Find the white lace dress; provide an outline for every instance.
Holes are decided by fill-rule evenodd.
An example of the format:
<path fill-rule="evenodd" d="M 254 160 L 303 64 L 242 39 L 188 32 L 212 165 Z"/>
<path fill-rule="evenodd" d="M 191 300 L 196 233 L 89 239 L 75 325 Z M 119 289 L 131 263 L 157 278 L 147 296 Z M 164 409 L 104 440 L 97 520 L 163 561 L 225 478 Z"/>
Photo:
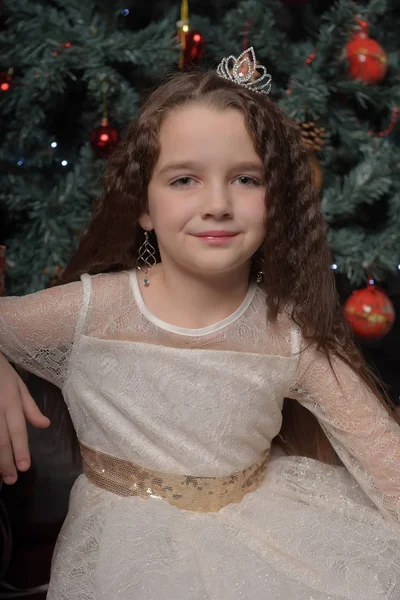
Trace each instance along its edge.
<path fill-rule="evenodd" d="M 346 468 L 328 466 L 312 459 L 271 455 L 265 476 L 256 490 L 212 513 L 181 509 L 158 497 L 120 496 L 95 485 L 85 474 L 78 478 L 71 493 L 69 513 L 59 537 L 54 557 L 48 600 L 240 600 L 398 600 L 400 596 L 400 428 L 348 367 L 334 359 L 336 378 L 324 356 L 311 347 L 298 355 L 302 340 L 296 328 L 283 316 L 273 325 L 267 321 L 264 294 L 253 284 L 239 310 L 220 323 L 197 331 L 164 324 L 147 310 L 140 293 L 135 271 L 82 277 L 81 281 L 18 298 L 0 298 L 0 349 L 9 359 L 61 387 L 81 443 L 94 450 L 161 473 L 221 478 L 242 470 L 260 460 L 281 427 L 283 397 L 292 396 L 316 415 Z"/>

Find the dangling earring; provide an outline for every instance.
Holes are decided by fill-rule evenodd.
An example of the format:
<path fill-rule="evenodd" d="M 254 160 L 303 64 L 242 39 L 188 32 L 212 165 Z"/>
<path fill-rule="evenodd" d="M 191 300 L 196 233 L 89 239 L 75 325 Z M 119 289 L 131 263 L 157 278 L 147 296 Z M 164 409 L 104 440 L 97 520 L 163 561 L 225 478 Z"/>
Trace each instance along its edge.
<path fill-rule="evenodd" d="M 148 231 L 145 231 L 144 236 L 144 243 L 139 247 L 138 264 L 140 261 L 143 263 L 141 267 L 139 263 L 137 266 L 138 269 L 146 274 L 143 280 L 143 285 L 147 286 L 151 283 L 147 275 L 150 269 L 155 266 L 156 262 L 155 253 L 156 252 L 154 248 L 149 241 Z"/>
<path fill-rule="evenodd" d="M 257 265 L 260 269 L 256 274 L 256 282 L 259 284 L 263 283 L 264 277 L 264 273 L 262 269 L 263 269 L 264 261 L 262 253 L 262 251 L 260 252 L 261 248 L 260 247 L 254 256 Z"/>

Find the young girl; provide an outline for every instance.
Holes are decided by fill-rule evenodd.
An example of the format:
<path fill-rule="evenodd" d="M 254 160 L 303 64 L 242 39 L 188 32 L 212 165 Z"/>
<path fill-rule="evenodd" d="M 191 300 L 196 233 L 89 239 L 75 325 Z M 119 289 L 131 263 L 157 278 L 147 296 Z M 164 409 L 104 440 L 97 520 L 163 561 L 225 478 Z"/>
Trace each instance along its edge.
<path fill-rule="evenodd" d="M 48 600 L 250 599 L 255 600 L 394 600 L 400 598 L 400 429 L 345 327 L 334 283 L 324 223 L 307 156 L 295 126 L 268 97 L 264 79 L 254 84 L 247 55 L 222 63 L 217 72 L 175 74 L 150 96 L 123 142 L 110 160 L 102 197 L 77 252 L 67 268 L 61 286 L 19 298 L 1 298 L 0 347 L 8 359 L 60 386 L 80 442 L 84 473 L 77 479 L 71 494 L 69 512 L 55 550 Z M 5 360 L 1 361 L 1 468 L 7 484 L 16 481 L 15 465 L 23 471 L 29 462 L 22 417 L 39 427 L 48 425 L 14 371 Z M 283 406 L 285 397 L 298 400 L 301 410 Z"/>

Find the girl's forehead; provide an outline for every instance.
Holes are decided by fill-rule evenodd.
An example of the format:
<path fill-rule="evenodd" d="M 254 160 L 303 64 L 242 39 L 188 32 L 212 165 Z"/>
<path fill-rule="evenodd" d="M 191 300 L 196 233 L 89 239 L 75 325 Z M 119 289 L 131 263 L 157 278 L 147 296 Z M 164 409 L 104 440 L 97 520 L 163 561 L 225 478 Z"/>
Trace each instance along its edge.
<path fill-rule="evenodd" d="M 186 122 L 199 122 L 203 124 L 210 122 L 219 123 L 223 126 L 226 121 L 234 121 L 238 127 L 245 127 L 245 121 L 244 116 L 240 110 L 235 108 L 229 107 L 215 106 L 211 104 L 191 102 L 185 105 L 176 107 L 167 112 L 165 116 L 161 128 L 165 127 L 165 125 Z"/>
<path fill-rule="evenodd" d="M 187 149 L 202 151 L 206 149 L 213 154 L 219 150 L 226 152 L 243 152 L 250 151 L 254 152 L 252 139 L 246 126 L 244 115 L 239 110 L 232 108 L 216 108 L 208 106 L 190 104 L 173 110 L 165 116 L 160 128 L 159 135 L 161 154 L 183 152 Z"/>

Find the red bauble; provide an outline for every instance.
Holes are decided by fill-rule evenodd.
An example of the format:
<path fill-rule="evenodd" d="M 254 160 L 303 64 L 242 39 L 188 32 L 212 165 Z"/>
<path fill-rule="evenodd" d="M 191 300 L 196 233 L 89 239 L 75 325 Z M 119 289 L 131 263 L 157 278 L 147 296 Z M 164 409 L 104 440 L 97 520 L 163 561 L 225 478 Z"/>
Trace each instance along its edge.
<path fill-rule="evenodd" d="M 120 138 L 119 132 L 114 128 L 109 125 L 107 119 L 103 119 L 100 126 L 94 129 L 91 134 L 90 141 L 92 148 L 100 158 L 107 158 L 115 149 L 119 142 Z"/>
<path fill-rule="evenodd" d="M 373 285 L 369 284 L 366 288 L 353 292 L 349 299 L 346 301 L 344 309 L 344 316 L 357 336 L 366 340 L 375 340 L 380 338 L 387 334 L 391 328 L 395 318 L 395 313 L 393 305 L 385 292 Z"/>
<path fill-rule="evenodd" d="M 185 39 L 185 47 L 183 51 L 183 66 L 186 66 L 198 64 L 204 56 L 205 48 L 204 38 L 202 34 L 198 31 L 194 30 L 189 31 L 184 33 Z"/>
<path fill-rule="evenodd" d="M 359 30 L 353 36 L 346 46 L 346 52 L 349 65 L 349 69 L 348 73 L 351 78 L 360 80 L 366 83 L 375 83 L 384 79 L 386 75 L 388 67 L 388 59 L 385 50 L 373 39 L 368 36 L 368 25 L 365 21 L 359 20 L 358 23 Z"/>

